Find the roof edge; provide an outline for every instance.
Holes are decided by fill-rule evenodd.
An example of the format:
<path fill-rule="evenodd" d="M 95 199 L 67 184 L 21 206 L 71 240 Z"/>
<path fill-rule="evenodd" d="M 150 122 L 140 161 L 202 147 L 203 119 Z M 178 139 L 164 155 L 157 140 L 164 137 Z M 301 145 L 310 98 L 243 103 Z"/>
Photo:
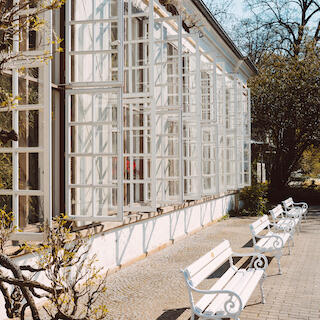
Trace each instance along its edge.
<path fill-rule="evenodd" d="M 258 73 L 258 69 L 250 59 L 250 58 L 243 55 L 233 41 L 228 35 L 219 23 L 214 17 L 203 1 L 204 0 L 192 0 L 193 3 L 197 8 L 205 17 L 213 28 L 226 43 L 235 55 L 240 59 L 244 60 L 244 61 L 251 70 L 252 72 L 256 74 Z"/>

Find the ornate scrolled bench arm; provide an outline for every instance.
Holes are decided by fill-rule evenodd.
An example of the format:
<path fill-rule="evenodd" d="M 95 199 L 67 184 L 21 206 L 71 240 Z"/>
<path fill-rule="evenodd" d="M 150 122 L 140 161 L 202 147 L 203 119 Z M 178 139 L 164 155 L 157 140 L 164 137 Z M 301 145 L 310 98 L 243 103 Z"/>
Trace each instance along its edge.
<path fill-rule="evenodd" d="M 308 204 L 304 202 L 293 202 L 293 205 L 298 205 L 299 207 L 301 204 L 303 209 L 308 209 Z"/>
<path fill-rule="evenodd" d="M 282 231 L 292 234 L 294 234 L 295 230 L 295 218 L 293 217 L 288 217 L 285 219 L 290 219 L 290 225 L 282 225 L 280 226 L 276 223 L 270 223 L 270 227 L 271 226 L 275 229 L 276 233 L 277 231 L 284 232 Z"/>
<path fill-rule="evenodd" d="M 273 246 L 274 250 L 278 250 L 283 248 L 284 247 L 284 243 L 282 238 L 279 236 L 275 234 L 271 235 L 266 235 L 262 236 L 256 235 L 256 237 L 261 239 L 268 238 L 273 238 L 277 239 L 273 242 Z"/>
<path fill-rule="evenodd" d="M 252 257 L 251 261 L 249 265 L 250 268 L 254 267 L 254 269 L 259 270 L 266 270 L 268 266 L 268 260 L 265 255 L 264 255 L 260 253 L 239 253 L 233 252 L 232 255 L 232 257 Z"/>
<path fill-rule="evenodd" d="M 229 296 L 229 298 L 224 304 L 224 308 L 223 312 L 224 317 L 237 318 L 238 318 L 244 306 L 240 297 L 238 294 L 232 291 L 228 290 L 204 290 L 198 289 L 192 286 L 188 280 L 188 284 L 191 290 L 202 294 L 224 294 Z M 196 308 L 194 310 L 195 314 L 202 318 L 217 319 L 221 319 L 221 313 L 215 314 L 211 312 L 206 311 L 204 312 L 200 312 L 202 311 Z M 237 306 L 236 310 L 232 310 L 236 307 Z"/>

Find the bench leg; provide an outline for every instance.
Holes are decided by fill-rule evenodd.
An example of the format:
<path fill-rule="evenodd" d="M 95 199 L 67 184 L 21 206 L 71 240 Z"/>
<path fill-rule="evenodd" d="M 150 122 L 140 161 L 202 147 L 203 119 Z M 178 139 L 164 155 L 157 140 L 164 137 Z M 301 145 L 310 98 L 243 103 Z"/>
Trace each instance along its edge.
<path fill-rule="evenodd" d="M 292 247 L 294 247 L 294 230 L 296 229 L 293 229 L 293 232 L 290 233 L 291 237 L 290 235 L 291 243 Z"/>
<path fill-rule="evenodd" d="M 288 242 L 288 247 L 289 255 L 291 255 L 291 247 L 290 242 L 291 244 L 292 239 L 290 236 Z"/>
<path fill-rule="evenodd" d="M 289 241 L 291 242 L 291 246 L 293 249 L 294 245 L 294 240 L 292 235 L 289 239 Z"/>
<path fill-rule="evenodd" d="M 300 219 L 297 225 L 297 234 L 300 234 L 301 230 L 301 221 Z"/>
<path fill-rule="evenodd" d="M 275 257 L 277 260 L 278 268 L 280 276 L 282 273 L 281 268 L 280 259 L 282 255 L 281 253 L 277 254 L 276 253 Z"/>
<path fill-rule="evenodd" d="M 265 280 L 265 276 L 263 276 L 260 280 L 260 289 L 262 301 L 263 304 L 265 304 L 265 299 L 263 287 L 263 281 Z"/>

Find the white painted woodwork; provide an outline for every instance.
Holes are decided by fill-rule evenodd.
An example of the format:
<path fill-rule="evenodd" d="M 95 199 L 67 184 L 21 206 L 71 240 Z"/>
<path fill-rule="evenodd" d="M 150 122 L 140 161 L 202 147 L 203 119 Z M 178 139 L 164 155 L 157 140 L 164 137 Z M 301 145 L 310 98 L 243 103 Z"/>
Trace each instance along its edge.
<path fill-rule="evenodd" d="M 286 214 L 291 217 L 298 218 L 301 220 L 302 216 L 303 216 L 306 221 L 306 217 L 308 210 L 308 204 L 304 202 L 300 202 L 298 203 L 294 202 L 292 197 L 289 197 L 289 198 L 283 201 L 282 201 Z"/>
<path fill-rule="evenodd" d="M 289 255 L 290 253 L 290 242 L 293 247 L 293 233 L 277 229 L 273 232 L 270 227 L 272 226 L 269 220 L 267 215 L 263 215 L 263 216 L 249 226 L 252 236 L 255 251 L 262 253 L 269 252 L 275 256 L 278 264 L 279 274 L 281 274 L 281 267 L 280 260 L 283 253 L 282 252 L 284 245 L 288 242 Z M 267 232 L 264 232 L 266 228 Z"/>
<path fill-rule="evenodd" d="M 272 217 L 274 226 L 276 228 L 284 231 L 289 232 L 293 235 L 295 231 L 295 229 L 300 230 L 301 228 L 301 221 L 300 217 L 290 216 L 287 212 L 283 210 L 283 207 L 279 204 L 274 208 L 270 210 L 269 211 Z"/>
<path fill-rule="evenodd" d="M 235 190 L 250 184 L 250 92 L 245 82 L 252 73 L 245 63 L 239 65 L 239 58 L 231 52 L 229 47 L 209 24 L 186 32 L 182 26 L 183 16 L 173 16 L 156 0 L 144 1 L 140 0 L 66 1 L 65 34 L 65 76 L 66 112 L 65 188 L 66 212 L 72 219 L 82 221 L 123 221 L 124 212 L 153 212 L 162 207 L 181 204 L 186 201 L 198 200 L 206 196 L 218 196 L 229 190 Z M 30 201 L 22 210 L 24 198 L 39 200 L 37 229 L 45 221 L 51 223 L 53 198 L 57 201 L 60 196 L 59 184 L 55 182 L 53 191 L 51 177 L 53 171 L 52 150 L 59 150 L 59 146 L 51 131 L 52 117 L 51 78 L 59 80 L 59 61 L 44 63 L 38 60 L 23 65 L 27 69 L 38 68 L 39 102 L 22 101 L 12 112 L 12 128 L 18 133 L 22 131 L 19 123 L 22 112 L 39 114 L 39 144 L 27 146 L 14 142 L 9 146 L 0 146 L 0 153 L 11 155 L 13 169 L 11 189 L 0 189 L 0 196 L 12 204 L 16 226 L 23 227 L 24 214 L 30 215 Z M 38 156 L 39 187 L 35 188 L 21 188 L 21 156 L 32 157 L 32 153 Z M 12 64 L 12 96 L 25 95 L 21 90 L 19 70 L 22 62 L 16 61 Z M 28 50 L 23 54 L 29 58 L 44 52 L 51 52 L 51 43 L 42 47 L 38 42 L 35 51 Z M 200 14 L 189 0 L 184 0 L 184 6 L 187 14 L 191 16 Z M 16 35 L 12 47 L 15 53 L 22 52 L 24 43 Z M 41 39 L 50 39 L 54 26 L 49 15 L 45 19 L 48 23 L 48 36 L 44 35 Z M 34 83 L 36 78 L 27 73 L 25 83 Z M 24 164 L 27 170 L 32 167 L 31 162 L 27 159 Z M 55 204 L 55 214 L 59 214 L 59 206 Z"/>
<path fill-rule="evenodd" d="M 191 308 L 191 317 L 193 320 L 195 315 L 208 319 L 215 319 L 232 318 L 237 319 L 259 282 L 263 304 L 264 298 L 262 284 L 265 277 L 265 269 L 268 265 L 266 257 L 262 255 L 258 255 L 258 260 L 263 263 L 264 268 L 259 268 L 256 263 L 253 269 L 251 263 L 248 269 L 238 269 L 234 266 L 232 261 L 233 253 L 229 241 L 226 240 L 191 264 L 186 269 L 182 270 L 187 285 Z M 229 262 L 229 267 L 224 273 L 209 290 L 201 290 L 196 287 L 201 284 L 225 262 Z M 198 302 L 194 302 L 193 292 L 201 293 L 202 295 Z M 246 256 L 256 257 L 256 255 L 247 254 Z"/>

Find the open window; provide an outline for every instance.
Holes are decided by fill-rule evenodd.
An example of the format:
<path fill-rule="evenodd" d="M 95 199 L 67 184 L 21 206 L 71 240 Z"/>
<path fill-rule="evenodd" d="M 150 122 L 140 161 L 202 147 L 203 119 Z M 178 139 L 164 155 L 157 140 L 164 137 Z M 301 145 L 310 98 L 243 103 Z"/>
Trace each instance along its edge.
<path fill-rule="evenodd" d="M 18 141 L 12 141 L 5 144 L 0 144 L 0 179 L 6 183 L 0 183 L 0 204 L 8 211 L 12 211 L 14 216 L 14 224 L 19 231 L 12 235 L 12 239 L 35 240 L 41 240 L 43 236 L 44 224 L 51 225 L 51 115 L 51 86 L 50 71 L 51 65 L 50 60 L 45 58 L 51 51 L 51 12 L 46 12 L 39 17 L 47 22 L 40 31 L 32 30 L 32 26 L 28 25 L 24 34 L 16 35 L 13 44 L 13 52 L 17 54 L 18 58 L 10 62 L 8 72 L 1 78 L 2 86 L 8 90 L 16 100 L 16 106 L 10 109 L 0 108 L 1 127 L 4 124 L 6 130 L 12 129 L 18 134 Z M 26 8 L 19 20 L 26 20 L 26 16 L 34 10 L 34 8 Z"/>
<path fill-rule="evenodd" d="M 120 84 L 123 71 L 121 67 L 122 51 L 122 36 L 123 12 L 123 1 L 111 0 L 74 0 L 66 2 L 67 21 L 66 22 L 66 81 L 74 87 L 101 86 Z"/>
<path fill-rule="evenodd" d="M 169 17 L 167 18 L 156 18 L 154 21 L 154 85 L 154 97 L 156 113 L 156 158 L 156 175 L 157 181 L 156 185 L 157 199 L 157 203 L 162 206 L 181 203 L 182 199 L 182 159 L 181 155 L 182 151 L 182 130 L 181 89 L 181 66 L 179 46 L 180 46 L 181 28 L 178 17 Z M 178 31 L 174 26 L 178 26 Z"/>
<path fill-rule="evenodd" d="M 201 134 L 202 144 L 201 142 L 202 150 L 202 195 L 209 195 L 218 194 L 219 190 L 218 159 L 218 135 L 216 95 L 215 96 L 216 84 L 216 67 L 215 62 L 208 61 L 207 59 L 203 58 L 204 61 L 201 61 Z"/>
<path fill-rule="evenodd" d="M 67 178 L 66 189 L 66 203 L 68 216 L 73 219 L 89 221 L 122 220 L 122 170 L 121 166 L 122 152 L 122 118 L 120 98 L 120 90 L 108 89 L 83 89 L 81 90 L 68 90 L 67 95 L 67 106 L 66 110 L 67 128 L 66 159 L 66 174 Z"/>
<path fill-rule="evenodd" d="M 184 199 L 191 200 L 195 200 L 200 198 L 202 185 L 201 184 L 201 139 L 200 134 L 201 130 L 200 126 L 201 108 L 200 99 L 201 101 L 200 76 L 200 55 L 197 35 L 193 35 L 196 45 L 193 49 L 185 38 L 184 40 L 183 57 L 183 144 L 184 184 Z"/>

